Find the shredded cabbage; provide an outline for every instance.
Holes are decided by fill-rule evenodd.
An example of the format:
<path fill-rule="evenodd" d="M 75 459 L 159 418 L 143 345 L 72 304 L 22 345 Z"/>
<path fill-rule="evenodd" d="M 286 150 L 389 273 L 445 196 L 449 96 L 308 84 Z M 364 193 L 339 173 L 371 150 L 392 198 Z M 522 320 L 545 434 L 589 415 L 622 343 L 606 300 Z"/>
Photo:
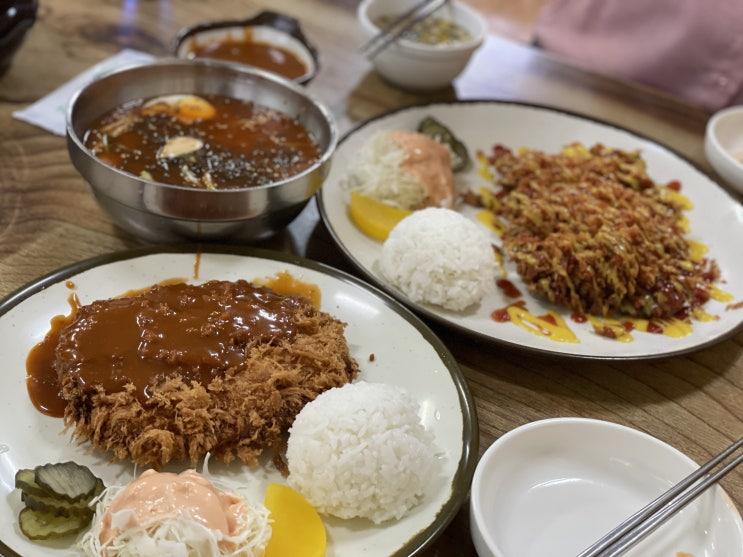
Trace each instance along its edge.
<path fill-rule="evenodd" d="M 357 190 L 362 194 L 377 201 L 402 209 L 410 210 L 419 206 L 426 200 L 427 192 L 414 176 L 403 170 L 401 166 L 406 157 L 405 153 L 395 142 L 386 131 L 380 131 L 372 135 L 359 152 L 344 186 L 350 190 Z"/>
<path fill-rule="evenodd" d="M 138 528 L 122 531 L 106 544 L 101 544 L 100 537 L 103 516 L 110 503 L 126 486 L 111 486 L 103 492 L 97 502 L 92 526 L 80 540 L 79 546 L 88 557 L 262 557 L 271 535 L 269 512 L 263 505 L 252 504 L 239 492 L 234 493 L 245 501 L 246 514 L 239 519 L 238 535 L 225 537 L 220 531 L 214 531 L 195 521 L 182 516 L 165 516 L 157 517 Z M 120 522 L 125 524 L 126 516 L 113 517 L 112 523 Z"/>

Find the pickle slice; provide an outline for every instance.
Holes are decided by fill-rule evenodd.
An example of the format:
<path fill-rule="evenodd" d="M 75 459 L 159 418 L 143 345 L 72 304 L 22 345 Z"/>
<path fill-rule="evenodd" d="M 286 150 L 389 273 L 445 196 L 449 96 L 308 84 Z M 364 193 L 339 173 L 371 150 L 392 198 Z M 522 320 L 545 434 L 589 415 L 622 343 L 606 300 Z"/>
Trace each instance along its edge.
<path fill-rule="evenodd" d="M 451 168 L 453 172 L 457 172 L 466 168 L 469 163 L 469 155 L 466 146 L 445 126 L 441 122 L 430 116 L 423 119 L 419 124 L 417 131 L 435 140 L 436 141 L 449 147 L 451 154 Z"/>
<path fill-rule="evenodd" d="M 54 496 L 33 494 L 23 491 L 22 494 L 22 501 L 26 506 L 35 510 L 53 514 L 57 516 L 80 516 L 92 518 L 93 510 L 89 505 L 95 494 L 89 498 L 85 498 L 75 502 L 71 502 L 66 499 Z"/>
<path fill-rule="evenodd" d="M 97 484 L 98 479 L 87 467 L 73 462 L 69 462 L 40 465 L 35 468 L 35 477 L 36 483 L 47 491 L 48 495 L 61 497 L 71 502 L 75 502 L 92 497 Z"/>
<path fill-rule="evenodd" d="M 95 511 L 88 505 L 105 490 L 104 481 L 97 477 L 85 466 L 73 462 L 40 465 L 33 469 L 20 469 L 15 474 L 15 487 L 21 490 L 21 498 L 25 506 L 19 515 L 19 525 L 22 532 L 31 540 L 41 540 L 66 536 L 79 533 L 90 525 Z"/>
<path fill-rule="evenodd" d="M 24 535 L 32 540 L 43 540 L 53 538 L 57 538 L 77 534 L 85 529 L 90 522 L 90 516 L 58 516 L 51 513 L 36 510 L 29 507 L 24 507 L 19 514 L 19 526 Z"/>
<path fill-rule="evenodd" d="M 38 496 L 43 496 L 48 495 L 48 492 L 36 482 L 35 475 L 35 471 L 32 469 L 19 469 L 15 475 L 15 487 L 26 493 Z"/>

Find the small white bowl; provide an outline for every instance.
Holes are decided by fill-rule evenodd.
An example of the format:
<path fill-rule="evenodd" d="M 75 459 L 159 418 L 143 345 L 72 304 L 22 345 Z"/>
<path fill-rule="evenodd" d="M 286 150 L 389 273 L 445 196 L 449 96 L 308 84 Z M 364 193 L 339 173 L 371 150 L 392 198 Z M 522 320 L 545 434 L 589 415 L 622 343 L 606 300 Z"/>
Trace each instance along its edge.
<path fill-rule="evenodd" d="M 386 80 L 392 84 L 405 89 L 416 91 L 429 91 L 447 87 L 466 67 L 473 53 L 483 42 L 487 33 L 486 23 L 477 11 L 455 0 L 452 0 L 435 12 L 433 16 L 452 21 L 468 30 L 471 36 L 469 40 L 446 45 L 429 45 L 408 40 L 400 39 L 388 46 L 373 58 L 373 64 L 377 72 Z M 380 28 L 372 22 L 383 15 L 398 15 L 406 11 L 419 0 L 362 0 L 357 9 L 357 16 L 367 41 L 379 33 Z"/>
<path fill-rule="evenodd" d="M 576 555 L 698 467 L 693 461 L 672 447 L 645 433 L 613 423 L 581 418 L 559 418 L 534 422 L 515 429 L 501 437 L 487 449 L 477 466 L 472 483 L 470 505 L 470 526 L 474 545 L 480 557 L 555 557 Z M 710 489 L 629 552 L 627 556 L 670 555 L 685 552 L 694 555 L 741 555 L 743 544 L 743 523 L 733 504 L 720 487 Z"/>
<path fill-rule="evenodd" d="M 705 138 L 705 154 L 709 162 L 722 179 L 740 193 L 743 193 L 743 106 L 734 106 L 721 110 L 713 115 L 707 123 Z"/>

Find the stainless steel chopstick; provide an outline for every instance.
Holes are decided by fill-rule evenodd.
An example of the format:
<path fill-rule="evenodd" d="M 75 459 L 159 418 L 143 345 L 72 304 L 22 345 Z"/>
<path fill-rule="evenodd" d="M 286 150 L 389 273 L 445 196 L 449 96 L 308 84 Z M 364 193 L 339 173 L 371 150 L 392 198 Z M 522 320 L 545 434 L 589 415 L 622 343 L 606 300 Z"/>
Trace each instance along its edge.
<path fill-rule="evenodd" d="M 686 477 L 589 547 L 580 553 L 577 557 L 617 557 L 625 553 L 709 488 L 743 462 L 743 454 L 741 454 L 714 473 L 709 473 L 743 446 L 743 438 L 732 444 L 715 457 Z"/>
<path fill-rule="evenodd" d="M 370 59 L 374 58 L 379 52 L 385 48 L 418 22 L 428 17 L 448 2 L 448 0 L 422 0 L 414 5 L 408 10 L 383 27 L 378 34 L 373 37 L 368 42 L 361 46 L 360 51 Z"/>

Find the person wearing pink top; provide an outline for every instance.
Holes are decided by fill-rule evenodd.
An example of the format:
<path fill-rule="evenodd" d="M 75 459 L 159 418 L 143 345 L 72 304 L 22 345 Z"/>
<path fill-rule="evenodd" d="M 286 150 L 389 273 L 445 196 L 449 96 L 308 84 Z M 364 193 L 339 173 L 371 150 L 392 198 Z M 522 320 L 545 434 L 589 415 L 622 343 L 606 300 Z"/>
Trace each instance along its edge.
<path fill-rule="evenodd" d="M 611 76 L 635 81 L 660 90 L 710 111 L 729 105 L 743 103 L 743 0 L 549 0 L 540 12 L 535 29 L 535 43 L 546 51 L 556 54 L 574 63 Z"/>

